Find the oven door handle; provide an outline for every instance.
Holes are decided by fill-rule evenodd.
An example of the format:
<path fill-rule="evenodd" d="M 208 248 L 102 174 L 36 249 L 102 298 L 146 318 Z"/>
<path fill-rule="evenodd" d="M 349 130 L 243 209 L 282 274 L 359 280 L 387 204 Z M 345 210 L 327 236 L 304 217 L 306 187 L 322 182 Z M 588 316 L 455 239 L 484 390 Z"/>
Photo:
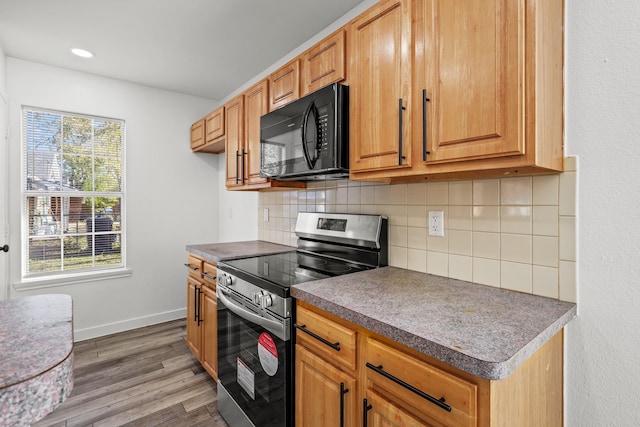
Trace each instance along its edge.
<path fill-rule="evenodd" d="M 216 290 L 217 298 L 231 311 L 240 317 L 248 321 L 265 328 L 284 341 L 288 341 L 290 337 L 285 323 L 280 322 L 265 318 L 250 311 L 236 304 L 224 294 L 229 292 L 225 290 L 219 285 Z"/>

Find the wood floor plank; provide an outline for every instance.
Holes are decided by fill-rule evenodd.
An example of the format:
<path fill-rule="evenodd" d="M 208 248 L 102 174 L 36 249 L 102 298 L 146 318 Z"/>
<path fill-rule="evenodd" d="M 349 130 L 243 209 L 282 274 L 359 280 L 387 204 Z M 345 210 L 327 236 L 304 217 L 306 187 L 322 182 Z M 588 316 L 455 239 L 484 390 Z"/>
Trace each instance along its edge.
<path fill-rule="evenodd" d="M 73 392 L 64 404 L 33 427 L 112 426 L 192 426 L 228 427 L 217 411 L 216 383 L 206 372 L 187 347 L 185 340 L 186 323 L 183 319 L 76 343 L 74 347 L 75 359 L 74 369 L 75 383 Z"/>
<path fill-rule="evenodd" d="M 196 376 L 193 381 L 185 382 L 181 382 L 182 387 L 178 389 L 173 384 L 171 388 L 163 389 L 159 389 L 140 398 L 135 399 L 135 405 L 131 405 L 131 401 L 122 407 L 133 406 L 124 411 L 119 410 L 116 414 L 92 422 L 94 427 L 107 427 L 117 425 L 119 426 L 133 421 L 163 409 L 207 391 L 212 392 L 215 390 L 210 381 L 201 381 L 197 384 L 195 381 Z M 67 426 L 73 427 L 68 421 Z M 202 373 L 201 378 L 207 375 Z"/>

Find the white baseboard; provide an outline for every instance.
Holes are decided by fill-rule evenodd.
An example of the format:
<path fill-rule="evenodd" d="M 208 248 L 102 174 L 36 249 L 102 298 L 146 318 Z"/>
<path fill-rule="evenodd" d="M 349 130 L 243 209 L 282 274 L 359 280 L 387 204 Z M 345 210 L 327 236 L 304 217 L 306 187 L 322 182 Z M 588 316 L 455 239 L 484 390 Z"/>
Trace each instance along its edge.
<path fill-rule="evenodd" d="M 76 342 L 99 337 L 111 334 L 165 322 L 185 318 L 186 314 L 186 308 L 149 315 L 96 326 L 88 328 L 74 330 L 74 341 Z"/>

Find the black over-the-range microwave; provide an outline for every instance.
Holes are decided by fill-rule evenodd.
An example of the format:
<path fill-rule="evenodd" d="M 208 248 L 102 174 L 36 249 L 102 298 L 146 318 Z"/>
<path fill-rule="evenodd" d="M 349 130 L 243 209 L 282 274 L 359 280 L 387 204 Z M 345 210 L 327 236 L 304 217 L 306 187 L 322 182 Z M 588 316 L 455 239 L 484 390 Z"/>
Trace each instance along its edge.
<path fill-rule="evenodd" d="M 261 160 L 261 176 L 281 180 L 308 180 L 349 178 L 349 162 L 348 139 L 349 134 L 348 119 L 349 115 L 348 96 L 348 87 L 340 84 L 334 83 L 269 113 L 261 117 L 261 140 L 260 144 Z"/>

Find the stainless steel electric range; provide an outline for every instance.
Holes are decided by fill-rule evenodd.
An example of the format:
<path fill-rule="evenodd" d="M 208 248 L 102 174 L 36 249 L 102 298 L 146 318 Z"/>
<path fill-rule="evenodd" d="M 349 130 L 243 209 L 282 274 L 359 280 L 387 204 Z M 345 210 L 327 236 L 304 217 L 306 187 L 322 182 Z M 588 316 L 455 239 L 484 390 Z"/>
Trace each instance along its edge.
<path fill-rule="evenodd" d="M 388 253 L 388 218 L 378 215 L 335 214 L 323 213 L 299 213 L 295 230 L 298 240 L 297 249 L 291 252 L 226 261 L 218 263 L 217 292 L 218 306 L 218 409 L 229 425 L 235 427 L 292 427 L 294 423 L 294 376 L 291 286 L 305 282 L 369 269 L 387 265 Z"/>

